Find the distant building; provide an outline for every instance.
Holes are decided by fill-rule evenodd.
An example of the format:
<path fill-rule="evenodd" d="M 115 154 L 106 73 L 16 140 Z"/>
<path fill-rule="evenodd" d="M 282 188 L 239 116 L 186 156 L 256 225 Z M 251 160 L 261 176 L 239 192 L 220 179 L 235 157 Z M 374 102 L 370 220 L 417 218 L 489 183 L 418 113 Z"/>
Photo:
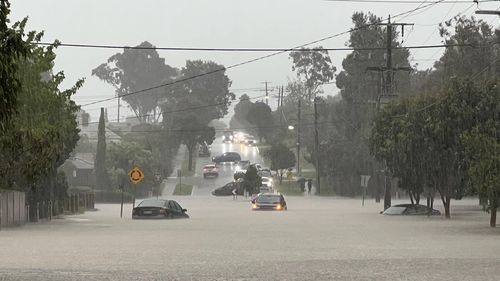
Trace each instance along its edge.
<path fill-rule="evenodd" d="M 94 185 L 94 159 L 95 157 L 93 153 L 76 153 L 75 156 L 68 159 L 65 162 L 60 168 L 65 173 L 67 181 L 70 186 L 86 186 L 90 187 Z"/>

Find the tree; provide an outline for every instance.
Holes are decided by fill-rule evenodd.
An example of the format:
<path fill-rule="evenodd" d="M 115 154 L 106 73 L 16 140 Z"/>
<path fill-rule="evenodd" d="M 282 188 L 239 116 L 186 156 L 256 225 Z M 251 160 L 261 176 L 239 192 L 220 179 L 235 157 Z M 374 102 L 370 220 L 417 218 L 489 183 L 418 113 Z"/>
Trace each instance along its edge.
<path fill-rule="evenodd" d="M 173 90 L 173 96 L 172 103 L 164 104 L 163 113 L 163 126 L 167 133 L 173 134 L 182 143 L 186 145 L 189 153 L 189 162 L 188 169 L 192 171 L 192 160 L 195 150 L 197 144 L 206 143 L 211 144 L 215 138 L 215 129 L 208 125 L 212 120 L 219 119 L 223 117 L 227 114 L 229 106 L 235 95 L 228 90 L 231 82 L 225 74 L 225 67 L 214 62 L 197 60 L 195 61 L 187 61 L 185 66 L 181 71 L 181 80 L 185 81 L 177 85 Z M 211 73 L 211 75 L 206 75 L 206 73 Z"/>
<path fill-rule="evenodd" d="M 470 193 L 468 182 L 468 165 L 466 159 L 466 147 L 461 140 L 461 136 L 476 127 L 480 128 L 481 132 L 489 132 L 493 129 L 498 137 L 498 120 L 498 109 L 500 105 L 499 91 L 496 83 L 486 85 L 478 85 L 469 80 L 456 80 L 441 92 L 433 95 L 423 95 L 414 97 L 409 100 L 389 105 L 377 116 L 370 140 L 371 144 L 371 150 L 377 159 L 385 161 L 388 167 L 395 176 L 403 179 L 403 183 L 411 187 L 414 193 L 420 192 L 423 185 L 431 187 L 439 192 L 445 208 L 445 217 L 450 218 L 450 209 L 451 199 L 459 199 L 465 194 Z"/>
<path fill-rule="evenodd" d="M 106 142 L 104 114 L 104 108 L 101 108 L 101 110 L 98 127 L 98 133 L 97 150 L 96 154 L 94 170 L 96 175 L 96 185 L 97 189 L 104 190 L 109 188 L 109 181 L 106 164 Z"/>
<path fill-rule="evenodd" d="M 9 100 L 13 96 L 2 98 L 2 102 L 7 100 L 10 108 L 1 114 L 7 113 L 8 118 L 1 121 L 0 148 L 0 166 L 1 174 L 0 189 L 15 189 L 25 191 L 27 198 L 27 204 L 34 205 L 41 201 L 52 201 L 61 199 L 59 195 L 65 194 L 66 185 L 62 183 L 56 171 L 70 155 L 79 139 L 76 118 L 76 114 L 79 108 L 71 98 L 83 84 L 83 80 L 78 80 L 74 86 L 65 90 L 59 89 L 65 78 L 63 71 L 53 73 L 54 61 L 56 57 L 53 50 L 59 45 L 55 41 L 53 46 L 43 47 L 37 46 L 43 36 L 43 32 L 32 31 L 25 33 L 26 19 L 15 23 L 12 28 L 4 31 L 1 36 L 11 36 L 2 41 L 2 56 L 10 52 L 10 59 L 2 57 L 2 64 L 10 60 L 17 65 L 11 65 L 7 75 L 16 75 L 10 78 L 6 75 L 2 75 L 2 79 L 6 78 L 11 84 L 9 89 L 3 90 L 3 94 L 15 93 L 15 101 Z M 28 48 L 23 55 L 15 52 L 19 44 L 23 44 Z M 2 13 L 8 12 L 8 2 L 1 0 L 0 5 Z M 36 213 L 36 208 L 32 208 L 29 215 L 32 219 Z M 6 14 L 1 14 L 5 17 L 1 24 L 7 24 Z M 16 108 L 15 104 L 22 105 Z"/>
<path fill-rule="evenodd" d="M 263 102 L 257 102 L 252 104 L 247 114 L 246 119 L 250 124 L 254 125 L 259 137 L 261 142 L 263 138 L 267 141 L 266 142 L 270 141 L 271 136 L 275 130 L 274 125 L 274 118 L 272 114 L 271 108 Z"/>
<path fill-rule="evenodd" d="M 158 53 L 152 44 L 146 41 L 133 48 L 125 48 L 123 53 L 118 53 L 110 57 L 107 62 L 92 70 L 92 74 L 109 84 L 115 87 L 117 97 L 121 97 L 130 107 L 141 122 L 153 121 L 155 124 L 160 116 L 158 108 L 162 102 L 168 101 L 171 95 L 171 88 L 166 89 L 162 87 L 151 89 L 148 88 L 154 87 L 171 82 L 178 77 L 178 70 L 166 64 L 164 58 L 160 58 Z M 135 94 L 129 94 L 134 92 L 138 92 Z"/>
<path fill-rule="evenodd" d="M 121 182 L 122 178 L 135 166 L 140 167 L 144 174 L 144 179 L 139 184 L 136 190 L 138 195 L 146 195 L 150 190 L 142 187 L 152 187 L 158 184 L 155 174 L 157 173 L 157 168 L 162 160 L 155 156 L 155 153 L 147 149 L 140 143 L 125 140 L 119 143 L 111 143 L 107 149 L 106 158 L 106 164 L 107 170 L 110 175 L 110 186 L 116 189 Z"/>
<path fill-rule="evenodd" d="M 296 163 L 295 155 L 292 150 L 291 150 L 283 144 L 279 143 L 280 144 L 273 144 L 270 149 L 264 152 L 264 156 L 271 161 L 271 170 L 278 172 L 279 176 L 280 183 L 282 183 L 283 176 L 288 169 L 294 167 Z"/>
<path fill-rule="evenodd" d="M 239 98 L 239 102 L 235 105 L 234 110 L 234 114 L 231 119 L 230 122 L 230 128 L 235 129 L 247 129 L 253 126 L 247 120 L 248 113 L 253 104 L 250 100 L 249 96 L 245 94 L 244 94 Z"/>
<path fill-rule="evenodd" d="M 479 195 L 488 199 L 488 209 L 490 213 L 490 226 L 495 228 L 496 224 L 497 210 L 500 205 L 500 143 L 499 139 L 479 132 L 479 131 L 476 127 L 475 129 L 462 135 L 462 140 L 466 147 L 466 153 L 469 163 L 468 174 L 470 177 L 473 188 L 478 191 Z"/>
<path fill-rule="evenodd" d="M 256 193 L 258 188 L 262 185 L 262 178 L 258 174 L 257 167 L 256 169 L 255 165 L 250 165 L 247 170 L 243 178 L 243 186 L 244 190 L 248 192 L 248 194 L 254 194 Z"/>
<path fill-rule="evenodd" d="M 186 80 L 173 89 L 176 103 L 182 103 L 186 100 L 191 103 L 197 103 L 198 107 L 190 110 L 193 113 L 197 115 L 208 124 L 211 120 L 223 118 L 228 113 L 228 109 L 231 101 L 235 99 L 235 95 L 228 90 L 232 83 L 225 73 L 225 67 L 212 61 L 193 60 L 193 61 L 188 60 L 181 71 L 181 80 Z M 207 76 L 206 73 L 212 73 Z M 193 77 L 197 78 L 191 79 Z"/>
<path fill-rule="evenodd" d="M 324 50 L 321 46 L 313 49 L 309 49 L 301 48 L 300 50 L 291 52 L 289 57 L 293 60 L 292 70 L 297 72 L 297 77 L 303 80 L 307 93 L 307 100 L 312 101 L 320 91 L 319 92 L 319 87 L 333 79 L 336 68 L 333 66 L 327 50 Z"/>
<path fill-rule="evenodd" d="M 9 21 L 8 17 L 10 13 L 10 3 L 6 0 L 2 0 L 0 3 L 0 74 L 0 130 L 3 131 L 11 117 L 16 112 L 17 96 L 22 87 L 19 77 L 19 69 L 18 60 L 29 57 L 30 53 L 30 48 L 29 43 L 23 40 L 24 32 L 24 28 L 27 20 L 17 23 L 12 27 L 8 26 Z"/>

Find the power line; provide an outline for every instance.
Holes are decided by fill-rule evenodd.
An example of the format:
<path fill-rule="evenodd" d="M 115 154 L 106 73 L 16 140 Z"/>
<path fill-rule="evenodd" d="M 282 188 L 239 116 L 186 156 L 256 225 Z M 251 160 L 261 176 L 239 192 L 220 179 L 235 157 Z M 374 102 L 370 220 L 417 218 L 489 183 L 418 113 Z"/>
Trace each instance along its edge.
<path fill-rule="evenodd" d="M 301 49 L 279 48 L 209 48 L 201 48 L 195 49 L 201 51 L 219 51 L 224 52 L 228 51 L 233 52 L 279 52 L 283 53 L 286 52 L 305 51 L 309 52 L 332 51 L 359 51 L 382 50 L 386 49 L 382 47 L 334 47 L 330 48 L 323 48 Z M 424 45 L 404 46 L 394 47 L 394 49 L 420 49 L 437 48 L 441 48 L 463 46 L 470 46 L 466 44 L 434 44 L 432 45 Z M 263 88 L 250 88 L 248 89 L 236 89 L 231 91 L 257 90 Z M 95 46 L 96 49 L 100 45 L 88 45 L 91 46 Z M 195 50 L 194 47 L 190 49 Z M 407 36 L 405 40 L 406 42 Z M 225 68 L 228 69 L 229 67 Z"/>
<path fill-rule="evenodd" d="M 361 3 L 380 3 L 399 4 L 421 4 L 422 2 L 423 1 L 411 0 L 325 0 L 323 1 L 332 2 L 340 2 Z M 475 1 L 465 0 L 458 0 L 450 1 L 452 0 L 448 1 L 440 1 L 441 4 L 447 4 L 466 3 L 470 3 Z M 480 0 L 482 1 L 477 1 L 478 3 L 495 2 L 499 2 L 500 0 Z"/>
<path fill-rule="evenodd" d="M 226 102 L 222 102 L 218 103 L 212 104 L 198 106 L 185 108 L 181 109 L 172 110 L 168 111 L 163 111 L 159 113 L 163 115 L 173 113 L 184 112 L 194 110 L 202 109 L 210 107 L 213 107 L 226 104 Z M 251 97 L 247 100 L 250 100 L 262 98 L 266 96 L 267 95 L 261 95 L 259 96 L 255 97 Z M 138 118 L 153 116 L 153 114 L 143 114 L 145 115 L 135 116 Z M 96 124 L 100 122 L 96 121 L 94 122 L 90 122 L 87 124 Z M 119 120 L 115 119 L 107 122 L 112 122 L 117 121 Z"/>
<path fill-rule="evenodd" d="M 187 129 L 164 129 L 142 130 L 136 130 L 128 132 L 124 132 L 117 130 L 113 130 L 106 126 L 109 129 L 116 134 L 117 132 L 121 132 L 125 134 L 134 133 L 157 133 L 180 132 L 196 132 L 211 131 L 211 128 Z M 274 125 L 270 126 L 255 126 L 251 127 L 229 128 L 213 128 L 217 132 L 221 132 L 229 130 L 238 131 L 242 131 L 262 129 L 286 129 L 288 126 L 280 125 Z M 318 123 L 318 125 L 338 126 L 338 122 L 328 121 Z M 297 125 L 303 128 L 306 127 L 314 127 L 314 123 L 302 123 Z M 82 133 L 89 132 L 97 133 L 97 130 L 89 130 L 85 131 L 80 132 Z"/>
<path fill-rule="evenodd" d="M 354 31 L 363 29 L 375 25 L 385 20 L 381 20 L 374 23 L 367 24 L 359 27 L 350 29 L 347 31 L 342 32 L 332 35 L 316 40 L 288 49 L 275 52 L 274 53 L 248 60 L 242 62 L 203 73 L 189 77 L 184 78 L 170 82 L 147 88 L 140 90 L 134 91 L 115 97 L 105 99 L 81 105 L 82 107 L 107 101 L 114 99 L 146 92 L 152 90 L 172 85 L 191 80 L 216 73 L 241 66 L 252 63 L 272 57 L 276 56 L 283 53 L 293 50 L 303 48 L 307 46 L 331 39 L 337 37 L 350 33 Z M 412 12 L 435 5 L 445 0 L 438 0 L 427 5 L 418 7 L 398 14 L 393 17 L 394 18 L 399 17 Z"/>

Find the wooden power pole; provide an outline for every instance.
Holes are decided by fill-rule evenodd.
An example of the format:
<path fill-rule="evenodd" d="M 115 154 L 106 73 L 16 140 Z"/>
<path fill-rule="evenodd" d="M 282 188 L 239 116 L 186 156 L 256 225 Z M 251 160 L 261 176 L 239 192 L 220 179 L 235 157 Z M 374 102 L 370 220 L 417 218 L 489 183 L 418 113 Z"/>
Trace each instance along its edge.
<path fill-rule="evenodd" d="M 385 74 L 384 84 L 382 94 L 378 96 L 377 103 L 376 102 L 378 111 L 388 100 L 392 99 L 398 96 L 393 91 L 393 76 L 395 72 L 400 71 L 412 71 L 411 67 L 393 67 L 392 62 L 392 44 L 393 38 L 392 38 L 394 26 L 401 26 L 404 33 L 404 26 L 411 26 L 414 24 L 408 23 L 391 23 L 390 15 L 388 18 L 388 23 L 381 23 L 377 24 L 386 26 L 387 39 L 386 67 L 368 67 L 367 70 L 376 71 Z M 391 179 L 387 173 L 387 168 L 384 164 L 385 189 L 384 196 L 384 210 L 391 206 L 391 199 L 392 186 Z"/>

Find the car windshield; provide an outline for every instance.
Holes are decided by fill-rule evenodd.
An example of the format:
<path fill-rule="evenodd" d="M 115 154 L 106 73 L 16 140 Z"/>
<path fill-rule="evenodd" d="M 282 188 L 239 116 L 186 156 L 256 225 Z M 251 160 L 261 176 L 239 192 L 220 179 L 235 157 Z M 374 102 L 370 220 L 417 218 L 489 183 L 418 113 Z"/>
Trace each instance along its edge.
<path fill-rule="evenodd" d="M 138 207 L 164 207 L 165 205 L 165 201 L 163 200 L 145 200 L 140 203 L 139 203 Z"/>
<path fill-rule="evenodd" d="M 279 203 L 280 201 L 280 196 L 270 195 L 261 195 L 257 198 L 257 202 L 260 203 Z"/>
<path fill-rule="evenodd" d="M 408 208 L 406 207 L 400 207 L 394 206 L 389 208 L 383 213 L 387 214 L 392 215 L 400 215 Z"/>

